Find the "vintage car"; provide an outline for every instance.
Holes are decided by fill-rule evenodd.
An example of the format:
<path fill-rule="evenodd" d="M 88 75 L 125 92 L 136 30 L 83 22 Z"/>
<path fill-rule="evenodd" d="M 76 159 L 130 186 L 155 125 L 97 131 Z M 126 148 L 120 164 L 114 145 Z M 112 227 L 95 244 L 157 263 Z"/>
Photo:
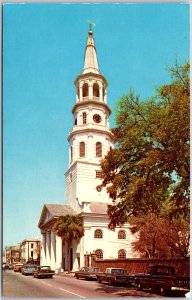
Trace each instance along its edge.
<path fill-rule="evenodd" d="M 36 278 L 52 278 L 53 276 L 54 274 L 55 276 L 55 271 L 53 270 L 51 270 L 50 266 L 37 266 L 37 267 L 33 275 Z"/>
<path fill-rule="evenodd" d="M 23 266 L 21 270 L 22 275 L 33 275 L 37 267 L 36 265 L 32 264 L 27 264 Z"/>
<path fill-rule="evenodd" d="M 23 264 L 21 263 L 16 263 L 14 266 L 14 272 L 21 272 L 21 270 L 23 266 Z"/>
<path fill-rule="evenodd" d="M 119 284 L 132 284 L 134 281 L 134 276 L 128 274 L 127 270 L 122 268 L 106 268 L 104 273 L 98 273 L 96 276 L 99 283 L 104 282 L 106 282 L 110 285 Z"/>
<path fill-rule="evenodd" d="M 149 288 L 160 294 L 164 296 L 165 295 L 170 291 L 176 290 L 189 292 L 190 286 L 190 278 L 187 276 L 180 276 L 176 275 L 175 269 L 174 266 L 157 265 L 153 265 L 148 267 L 145 273 L 143 273 L 135 274 L 135 283 L 138 287 L 138 290 L 142 290 L 145 288 Z"/>
<path fill-rule="evenodd" d="M 85 267 L 81 268 L 81 270 L 75 272 L 75 276 L 77 279 L 81 278 L 89 280 L 90 279 L 95 279 L 95 281 L 97 277 L 96 276 L 97 273 L 99 273 L 99 269 L 98 268 L 90 267 Z"/>

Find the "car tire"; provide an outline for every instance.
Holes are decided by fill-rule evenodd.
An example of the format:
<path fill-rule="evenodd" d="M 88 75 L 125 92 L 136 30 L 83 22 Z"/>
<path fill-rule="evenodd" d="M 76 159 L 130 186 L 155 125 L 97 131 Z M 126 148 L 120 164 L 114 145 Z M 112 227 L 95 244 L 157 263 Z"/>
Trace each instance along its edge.
<path fill-rule="evenodd" d="M 164 286 L 160 286 L 158 289 L 158 293 L 162 296 L 165 296 L 166 294 L 166 290 Z"/>
<path fill-rule="evenodd" d="M 113 281 L 111 280 L 109 280 L 109 286 L 112 286 L 113 285 Z"/>
<path fill-rule="evenodd" d="M 141 283 L 139 282 L 137 286 L 138 290 L 141 291 L 143 290 L 143 287 Z"/>

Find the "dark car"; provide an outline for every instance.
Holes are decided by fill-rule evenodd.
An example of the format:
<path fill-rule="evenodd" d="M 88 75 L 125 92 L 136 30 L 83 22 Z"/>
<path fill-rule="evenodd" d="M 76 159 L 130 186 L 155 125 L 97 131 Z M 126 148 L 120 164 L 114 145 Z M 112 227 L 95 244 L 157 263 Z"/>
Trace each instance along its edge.
<path fill-rule="evenodd" d="M 78 279 L 81 278 L 89 280 L 90 279 L 95 279 L 95 280 L 97 279 L 96 274 L 100 273 L 99 272 L 99 269 L 98 268 L 90 267 L 82 267 L 80 271 L 76 271 L 75 273 L 75 277 Z"/>
<path fill-rule="evenodd" d="M 32 264 L 27 264 L 23 266 L 21 270 L 22 275 L 33 275 L 37 267 L 36 265 Z"/>
<path fill-rule="evenodd" d="M 53 270 L 51 270 L 50 266 L 37 266 L 37 267 L 33 275 L 34 277 L 39 278 L 52 278 L 53 276 L 54 274 L 55 276 L 55 271 Z"/>

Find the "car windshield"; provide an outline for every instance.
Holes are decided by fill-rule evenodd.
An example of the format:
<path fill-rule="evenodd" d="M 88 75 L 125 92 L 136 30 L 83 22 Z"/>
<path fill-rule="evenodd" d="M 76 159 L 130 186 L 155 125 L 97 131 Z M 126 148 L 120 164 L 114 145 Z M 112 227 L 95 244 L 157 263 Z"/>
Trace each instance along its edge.
<path fill-rule="evenodd" d="M 116 274 L 127 274 L 127 270 L 119 269 L 114 269 L 110 272 L 113 274 L 113 273 Z"/>

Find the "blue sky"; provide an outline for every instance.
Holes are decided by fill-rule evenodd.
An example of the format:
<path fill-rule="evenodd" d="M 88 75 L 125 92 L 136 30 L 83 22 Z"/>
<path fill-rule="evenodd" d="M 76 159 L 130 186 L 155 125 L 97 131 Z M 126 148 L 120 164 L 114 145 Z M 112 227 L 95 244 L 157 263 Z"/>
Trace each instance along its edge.
<path fill-rule="evenodd" d="M 176 3 L 162 4 L 60 4 L 9 4 L 3 5 L 3 239 L 4 245 L 16 245 L 26 238 L 40 236 L 39 230 L 37 226 L 44 203 L 64 204 L 65 195 L 64 174 L 68 167 L 68 147 L 67 136 L 72 127 L 73 120 L 71 110 L 75 102 L 75 94 L 74 79 L 82 72 L 85 48 L 89 26 L 87 20 L 93 20 L 97 26 L 93 28 L 100 70 L 109 82 L 108 91 L 108 104 L 113 111 L 119 98 L 131 88 L 144 99 L 153 95 L 156 87 L 170 81 L 166 67 L 174 65 L 176 58 L 181 64 L 189 59 L 189 5 Z M 114 112 L 111 117 L 111 126 L 114 126 Z"/>

